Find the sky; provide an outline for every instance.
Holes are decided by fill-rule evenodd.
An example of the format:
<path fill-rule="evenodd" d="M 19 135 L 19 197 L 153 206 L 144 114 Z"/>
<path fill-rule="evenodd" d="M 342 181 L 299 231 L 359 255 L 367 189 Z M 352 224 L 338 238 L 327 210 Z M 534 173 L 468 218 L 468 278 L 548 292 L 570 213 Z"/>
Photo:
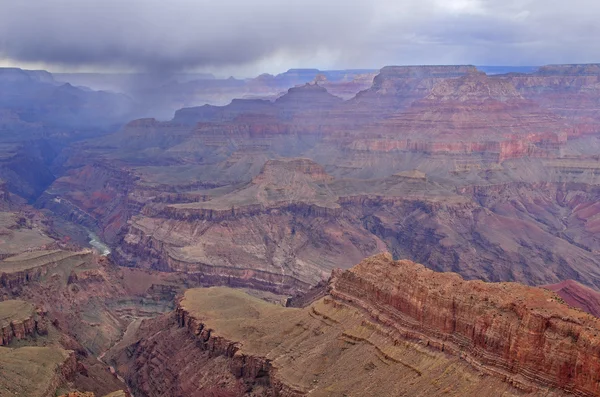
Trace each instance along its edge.
<path fill-rule="evenodd" d="M 0 66 L 15 66 L 61 71 L 131 71 L 160 72 L 209 71 L 219 75 L 256 75 L 263 72 L 276 73 L 295 67 L 311 67 L 323 69 L 380 68 L 386 65 L 445 64 L 502 65 L 538 65 L 554 63 L 583 63 L 600 62 L 600 1 L 594 0 L 277 0 L 0 0 Z"/>

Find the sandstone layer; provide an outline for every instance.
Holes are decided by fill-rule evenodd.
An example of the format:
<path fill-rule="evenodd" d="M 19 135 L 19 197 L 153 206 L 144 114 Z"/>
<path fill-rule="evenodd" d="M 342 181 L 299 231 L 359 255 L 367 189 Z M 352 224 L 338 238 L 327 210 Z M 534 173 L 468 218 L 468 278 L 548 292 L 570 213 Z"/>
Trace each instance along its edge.
<path fill-rule="evenodd" d="M 333 272 L 326 295 L 303 309 L 285 308 L 266 303 L 236 290 L 217 288 L 187 290 L 175 313 L 142 324 L 131 344 L 113 357 L 140 396 L 176 395 L 218 388 L 227 396 L 317 396 L 408 395 L 422 396 L 445 395 L 486 395 L 597 396 L 600 359 L 600 319 L 570 307 L 557 295 L 548 290 L 511 283 L 489 283 L 465 280 L 455 273 L 436 273 L 410 261 L 394 261 L 388 253 L 366 259 L 350 270 Z"/>
<path fill-rule="evenodd" d="M 330 294 L 335 298 L 365 310 L 369 315 L 393 329 L 400 336 L 417 339 L 430 346 L 459 356 L 491 373 L 521 383 L 524 387 L 537 385 L 555 387 L 575 394 L 592 396 L 598 394 L 598 367 L 600 363 L 600 320 L 586 313 L 573 309 L 561 302 L 558 297 L 549 291 L 508 283 L 487 284 L 480 281 L 465 281 L 456 274 L 440 274 L 408 261 L 393 261 L 390 255 L 381 255 L 364 261 L 352 269 L 335 275 Z"/>
<path fill-rule="evenodd" d="M 123 350 L 116 358 L 119 369 L 129 381 L 135 393 L 141 396 L 211 395 L 226 396 L 322 396 L 407 395 L 420 396 L 472 394 L 518 396 L 521 391 L 495 377 L 485 376 L 462 360 L 411 342 L 395 341 L 385 334 L 389 331 L 353 307 L 325 298 L 304 309 L 281 308 L 250 297 L 238 291 L 219 288 L 188 290 L 175 314 L 144 323 L 137 334 L 138 341 Z"/>

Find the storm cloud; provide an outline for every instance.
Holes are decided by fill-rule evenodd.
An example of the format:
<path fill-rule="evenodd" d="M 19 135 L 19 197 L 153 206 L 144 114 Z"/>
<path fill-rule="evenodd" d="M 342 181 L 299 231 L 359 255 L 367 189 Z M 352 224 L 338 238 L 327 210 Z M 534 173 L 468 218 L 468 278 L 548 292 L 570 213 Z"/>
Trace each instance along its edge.
<path fill-rule="evenodd" d="M 222 68 L 252 68 L 268 70 L 279 67 L 306 66 L 337 68 L 364 67 L 380 67 L 386 64 L 420 64 L 461 63 L 514 65 L 600 61 L 600 45 L 596 38 L 600 33 L 600 4 L 593 0 L 345 0 L 100 0 L 0 0 L 0 59 L 12 63 L 34 63 L 67 69 L 81 67 L 104 68 L 126 68 L 140 70 L 180 70 Z"/>

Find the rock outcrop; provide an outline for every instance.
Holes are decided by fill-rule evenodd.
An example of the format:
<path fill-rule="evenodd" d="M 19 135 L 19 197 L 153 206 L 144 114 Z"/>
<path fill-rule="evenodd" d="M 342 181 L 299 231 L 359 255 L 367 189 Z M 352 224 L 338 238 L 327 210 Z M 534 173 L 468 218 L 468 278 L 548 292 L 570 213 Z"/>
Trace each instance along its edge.
<path fill-rule="evenodd" d="M 444 80 L 435 85 L 427 96 L 412 103 L 408 109 L 380 122 L 380 126 L 373 126 L 370 130 L 374 132 L 382 132 L 389 142 L 400 141 L 398 148 L 413 152 L 444 153 L 481 153 L 497 156 L 494 161 L 501 162 L 507 159 L 527 156 L 554 157 L 558 148 L 566 142 L 567 136 L 572 129 L 564 119 L 540 107 L 535 102 L 525 100 L 513 85 L 508 81 L 491 78 L 481 73 L 472 73 L 462 77 Z"/>
<path fill-rule="evenodd" d="M 533 74 L 512 74 L 505 76 L 500 76 L 496 78 L 510 80 L 524 97 L 535 101 L 546 108 L 567 118 L 575 127 L 570 136 L 575 137 L 590 134 L 596 134 L 600 129 L 600 119 L 597 114 L 600 107 L 600 69 L 598 64 L 589 64 L 585 65 L 552 65 L 541 67 Z"/>
<path fill-rule="evenodd" d="M 0 347 L 0 365 L 2 369 L 2 375 L 0 379 L 0 395 L 7 396 L 50 397 L 56 395 L 57 389 L 61 386 L 65 386 L 72 380 L 77 371 L 77 364 L 74 352 L 54 347 L 22 347 L 15 349 Z"/>
<path fill-rule="evenodd" d="M 27 252 L 7 258 L 0 262 L 0 287 L 4 287 L 10 289 L 21 287 L 35 281 L 40 281 L 43 277 L 51 275 L 50 272 L 54 269 L 65 264 L 74 265 L 82 264 L 92 256 L 91 250 L 76 251 L 54 250 L 44 250 Z"/>
<path fill-rule="evenodd" d="M 326 294 L 303 309 L 283 308 L 250 297 L 239 291 L 222 288 L 196 289 L 186 291 L 174 314 L 144 323 L 136 335 L 136 342 L 122 349 L 114 359 L 140 396 L 172 396 L 219 387 L 232 396 L 352 396 L 393 394 L 423 396 L 476 393 L 483 396 L 507 395 L 558 396 L 597 396 L 600 359 L 600 320 L 565 304 L 559 296 L 548 290 L 511 283 L 489 283 L 465 280 L 455 273 L 436 273 L 410 261 L 394 261 L 388 253 L 366 259 L 350 270 L 333 272 Z M 193 361 L 196 372 L 187 371 Z"/>
<path fill-rule="evenodd" d="M 554 293 L 510 283 L 488 284 L 478 281 L 465 281 L 457 274 L 437 274 L 421 265 L 406 261 L 393 261 L 390 255 L 381 255 L 363 261 L 353 269 L 335 274 L 330 293 L 334 298 L 363 309 L 374 319 L 384 324 L 400 337 L 419 340 L 429 346 L 459 356 L 485 371 L 526 387 L 555 387 L 578 395 L 593 396 L 600 392 L 598 379 L 600 363 L 600 321 L 586 313 L 568 308 Z"/>
<path fill-rule="evenodd" d="M 0 346 L 8 346 L 14 340 L 21 340 L 31 336 L 40 335 L 45 335 L 49 332 L 47 322 L 40 311 L 36 311 L 34 305 L 27 302 L 15 300 L 7 300 L 5 301 L 0 301 Z"/>
<path fill-rule="evenodd" d="M 175 314 L 145 322 L 136 334 L 136 342 L 122 349 L 116 357 L 116 363 L 133 388 L 134 393 L 141 396 L 166 396 L 187 395 L 193 392 L 208 396 L 212 393 L 225 396 L 274 396 L 296 397 L 308 395 L 321 396 L 408 395 L 423 397 L 453 392 L 462 396 L 473 391 L 485 396 L 500 392 L 508 396 L 518 396 L 520 391 L 497 378 L 479 376 L 477 371 L 463 361 L 415 344 L 395 341 L 387 336 L 387 329 L 369 320 L 358 310 L 329 298 L 321 299 L 305 309 L 282 308 L 251 297 L 239 291 L 221 288 L 188 290 Z"/>
<path fill-rule="evenodd" d="M 429 94 L 431 90 L 437 83 L 446 79 L 453 79 L 478 72 L 474 66 L 462 65 L 457 66 L 387 66 L 381 69 L 379 74 L 374 78 L 372 87 L 358 94 L 350 101 L 358 106 L 376 107 L 381 105 L 387 111 L 394 111 L 408 107 L 413 102 L 423 98 Z"/>

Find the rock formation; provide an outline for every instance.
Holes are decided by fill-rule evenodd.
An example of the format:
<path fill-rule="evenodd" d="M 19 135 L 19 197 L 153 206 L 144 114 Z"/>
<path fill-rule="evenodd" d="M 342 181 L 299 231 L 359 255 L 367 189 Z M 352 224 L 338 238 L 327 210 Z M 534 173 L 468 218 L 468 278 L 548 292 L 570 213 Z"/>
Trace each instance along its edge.
<path fill-rule="evenodd" d="M 0 365 L 2 369 L 2 375 L 0 379 L 0 396 L 19 396 L 42 397 L 54 396 L 58 387 L 65 384 L 75 376 L 76 370 L 76 361 L 74 352 L 54 347 L 22 347 L 14 349 L 4 347 L 0 347 Z"/>
<path fill-rule="evenodd" d="M 124 348 L 115 358 L 140 396 L 185 395 L 195 389 L 208 390 L 216 386 L 233 396 L 374 395 L 407 393 L 418 396 L 440 395 L 444 393 L 494 395 L 571 395 L 592 396 L 598 394 L 598 367 L 600 363 L 600 321 L 586 313 L 570 308 L 553 292 L 512 283 L 488 283 L 464 280 L 455 273 L 436 273 L 410 261 L 394 261 L 389 254 L 382 254 L 365 260 L 351 270 L 334 272 L 327 295 L 303 309 L 284 308 L 263 302 L 237 291 L 220 288 L 187 290 L 174 314 L 147 322 L 138 331 L 137 342 Z M 204 371 L 188 372 L 189 365 Z M 176 342 L 167 342 L 166 333 Z M 163 371 L 168 362 L 171 372 Z"/>
<path fill-rule="evenodd" d="M 21 287 L 35 281 L 40 281 L 43 277 L 48 276 L 55 269 L 66 264 L 75 265 L 83 263 L 92 256 L 91 250 L 88 250 L 76 252 L 59 250 L 52 250 L 50 251 L 36 251 L 23 253 L 18 255 L 12 256 L 0 262 L 0 286 L 10 289 Z"/>
<path fill-rule="evenodd" d="M 142 395 L 184 395 L 197 388 L 202 396 L 275 395 L 401 395 L 486 395 L 491 390 L 508 395 L 597 394 L 596 320 L 566 306 L 564 302 L 598 315 L 595 289 L 600 288 L 600 175 L 597 65 L 546 66 L 532 73 L 488 76 L 469 66 L 384 67 L 368 89 L 369 71 L 325 74 L 315 70 L 292 70 L 282 76 L 263 75 L 256 79 L 168 83 L 164 95 L 184 106 L 170 122 L 145 117 L 107 131 L 92 119 L 104 108 L 111 123 L 117 120 L 109 102 L 117 98 L 57 83 L 44 73 L 0 72 L 0 85 L 41 84 L 49 96 L 31 111 L 0 104 L 0 178 L 0 299 L 25 301 L 42 312 L 3 321 L 2 344 L 37 344 L 75 352 L 76 368 L 72 388 L 102 395 L 124 386 L 96 357 L 110 361 Z M 274 308 L 235 292 L 218 289 L 188 292 L 174 314 L 165 314 L 185 288 L 217 286 L 248 288 L 272 301 L 286 300 L 290 308 Z M 86 242 L 91 231 L 113 249 L 109 259 L 75 247 Z M 193 106 L 192 95 L 221 87 L 214 104 L 228 103 L 233 92 L 244 94 L 225 106 Z M 362 258 L 385 251 L 439 271 L 454 271 L 463 276 L 434 274 L 415 264 L 379 256 L 345 272 Z M 544 285 L 558 293 L 511 284 L 487 284 L 464 279 Z M 34 322 L 46 317 L 49 336 Z M 367 88 L 348 101 L 349 92 L 360 86 Z M 95 124 L 91 130 L 74 128 L 80 122 Z M 83 99 L 91 100 L 89 110 L 79 107 Z M 41 213 L 24 204 L 33 202 Z"/>
<path fill-rule="evenodd" d="M 399 335 L 420 340 L 430 346 L 462 357 L 504 377 L 516 376 L 526 383 L 555 387 L 577 394 L 593 396 L 599 393 L 597 378 L 600 361 L 600 322 L 594 317 L 566 306 L 554 295 L 543 290 L 510 283 L 488 284 L 478 281 L 465 281 L 456 274 L 437 274 L 420 265 L 407 261 L 393 261 L 390 255 L 383 255 L 365 260 L 352 269 L 335 275 L 330 294 L 335 298 L 366 310 L 370 315 L 394 329 Z"/>
<path fill-rule="evenodd" d="M 379 74 L 374 78 L 372 87 L 357 94 L 355 98 L 351 100 L 358 107 L 384 107 L 385 111 L 391 112 L 408 107 L 412 102 L 424 98 L 439 81 L 456 78 L 477 72 L 475 66 L 463 66 L 387 66 L 381 69 Z"/>
<path fill-rule="evenodd" d="M 8 346 L 14 340 L 21 340 L 33 335 L 46 335 L 48 331 L 46 321 L 35 309 L 33 305 L 27 302 L 14 300 L 8 300 L 4 301 L 0 301 L 0 346 Z"/>
<path fill-rule="evenodd" d="M 563 116 L 576 126 L 571 136 L 590 134 L 596 134 L 600 127 L 598 115 L 600 100 L 600 69 L 596 63 L 586 65 L 552 65 L 541 67 L 533 74 L 517 74 L 497 77 L 511 81 L 520 92 L 527 98 L 535 101 L 550 110 Z"/>

